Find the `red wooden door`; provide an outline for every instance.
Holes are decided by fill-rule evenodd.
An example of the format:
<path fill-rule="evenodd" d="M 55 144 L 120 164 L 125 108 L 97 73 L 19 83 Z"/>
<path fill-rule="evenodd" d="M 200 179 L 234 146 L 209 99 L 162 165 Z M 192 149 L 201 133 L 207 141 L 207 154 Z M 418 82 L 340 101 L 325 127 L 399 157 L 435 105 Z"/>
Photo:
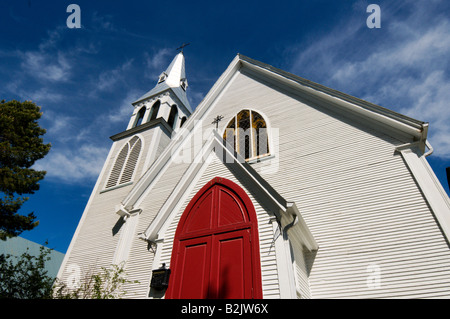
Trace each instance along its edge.
<path fill-rule="evenodd" d="M 220 178 L 215 178 L 202 188 L 191 201 L 185 210 L 178 225 L 174 240 L 171 262 L 172 273 L 166 294 L 166 298 L 198 299 L 209 298 L 227 299 L 262 298 L 258 237 L 257 232 L 256 215 L 252 204 L 246 193 L 237 185 L 230 181 Z"/>

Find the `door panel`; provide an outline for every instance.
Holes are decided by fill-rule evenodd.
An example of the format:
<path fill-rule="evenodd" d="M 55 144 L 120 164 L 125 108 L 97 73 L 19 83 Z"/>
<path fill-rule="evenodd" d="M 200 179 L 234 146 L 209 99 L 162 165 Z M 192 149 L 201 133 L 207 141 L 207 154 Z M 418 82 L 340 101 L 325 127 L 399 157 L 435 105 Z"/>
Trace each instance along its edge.
<path fill-rule="evenodd" d="M 250 246 L 249 230 L 241 230 L 218 235 L 213 238 L 213 261 L 211 273 L 211 281 L 216 283 L 215 290 L 219 299 L 238 299 L 251 298 L 251 285 L 252 281 L 251 264 L 251 255 L 249 254 Z"/>
<path fill-rule="evenodd" d="M 213 210 L 213 191 L 212 189 L 201 197 L 193 208 L 191 212 L 183 225 L 185 234 L 193 233 L 199 231 L 206 230 L 210 230 L 213 225 L 213 218 L 214 214 L 212 214 Z"/>
<path fill-rule="evenodd" d="M 177 298 L 186 299 L 203 299 L 208 297 L 210 271 L 211 249 L 211 240 L 210 236 L 205 238 L 197 238 L 180 242 L 179 257 L 179 262 L 175 270 L 174 276 L 178 276 L 179 288 L 175 294 L 178 294 Z"/>
<path fill-rule="evenodd" d="M 217 193 L 218 197 L 217 218 L 217 226 L 220 227 L 231 225 L 234 225 L 247 222 L 246 213 L 245 208 L 241 206 L 238 200 L 233 196 L 234 194 L 225 188 L 218 188 Z"/>

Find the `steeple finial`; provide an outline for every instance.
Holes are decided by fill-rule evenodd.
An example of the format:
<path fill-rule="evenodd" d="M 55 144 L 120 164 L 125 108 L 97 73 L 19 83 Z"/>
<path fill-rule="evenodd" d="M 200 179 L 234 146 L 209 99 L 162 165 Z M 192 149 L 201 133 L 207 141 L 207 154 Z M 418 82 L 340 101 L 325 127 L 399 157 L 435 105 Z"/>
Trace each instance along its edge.
<path fill-rule="evenodd" d="M 179 52 L 183 53 L 183 51 L 184 47 L 185 47 L 191 43 L 183 43 L 180 47 L 175 50 L 180 50 L 181 48 L 181 51 Z"/>

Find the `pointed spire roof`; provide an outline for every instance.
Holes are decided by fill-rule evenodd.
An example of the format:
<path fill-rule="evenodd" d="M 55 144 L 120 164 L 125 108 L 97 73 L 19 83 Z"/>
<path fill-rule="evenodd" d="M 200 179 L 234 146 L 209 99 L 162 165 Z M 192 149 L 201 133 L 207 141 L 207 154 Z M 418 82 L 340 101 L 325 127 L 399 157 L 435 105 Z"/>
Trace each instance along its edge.
<path fill-rule="evenodd" d="M 181 80 L 186 78 L 185 71 L 185 61 L 184 56 L 182 52 L 179 52 L 175 57 L 165 72 L 166 76 L 167 74 L 166 83 L 171 87 L 175 87 L 180 86 L 180 82 Z"/>
<path fill-rule="evenodd" d="M 179 52 L 174 58 L 168 67 L 159 77 L 157 85 L 151 90 L 142 96 L 137 100 L 133 104 L 137 103 L 143 100 L 159 94 L 166 90 L 171 89 L 190 113 L 193 112 L 186 95 L 187 81 L 185 71 L 185 60 L 183 52 Z"/>

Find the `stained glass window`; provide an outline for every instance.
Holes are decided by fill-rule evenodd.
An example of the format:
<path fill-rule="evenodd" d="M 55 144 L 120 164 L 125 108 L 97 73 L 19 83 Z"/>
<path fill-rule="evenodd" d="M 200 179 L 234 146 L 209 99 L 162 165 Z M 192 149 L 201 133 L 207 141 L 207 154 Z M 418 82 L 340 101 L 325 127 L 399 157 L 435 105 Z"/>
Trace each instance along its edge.
<path fill-rule="evenodd" d="M 265 120 L 259 113 L 252 110 L 241 110 L 236 116 L 231 119 L 226 128 L 223 137 L 226 142 L 233 146 L 235 151 L 236 151 L 247 160 L 261 157 L 269 154 L 269 145 L 268 140 L 267 125 Z"/>

